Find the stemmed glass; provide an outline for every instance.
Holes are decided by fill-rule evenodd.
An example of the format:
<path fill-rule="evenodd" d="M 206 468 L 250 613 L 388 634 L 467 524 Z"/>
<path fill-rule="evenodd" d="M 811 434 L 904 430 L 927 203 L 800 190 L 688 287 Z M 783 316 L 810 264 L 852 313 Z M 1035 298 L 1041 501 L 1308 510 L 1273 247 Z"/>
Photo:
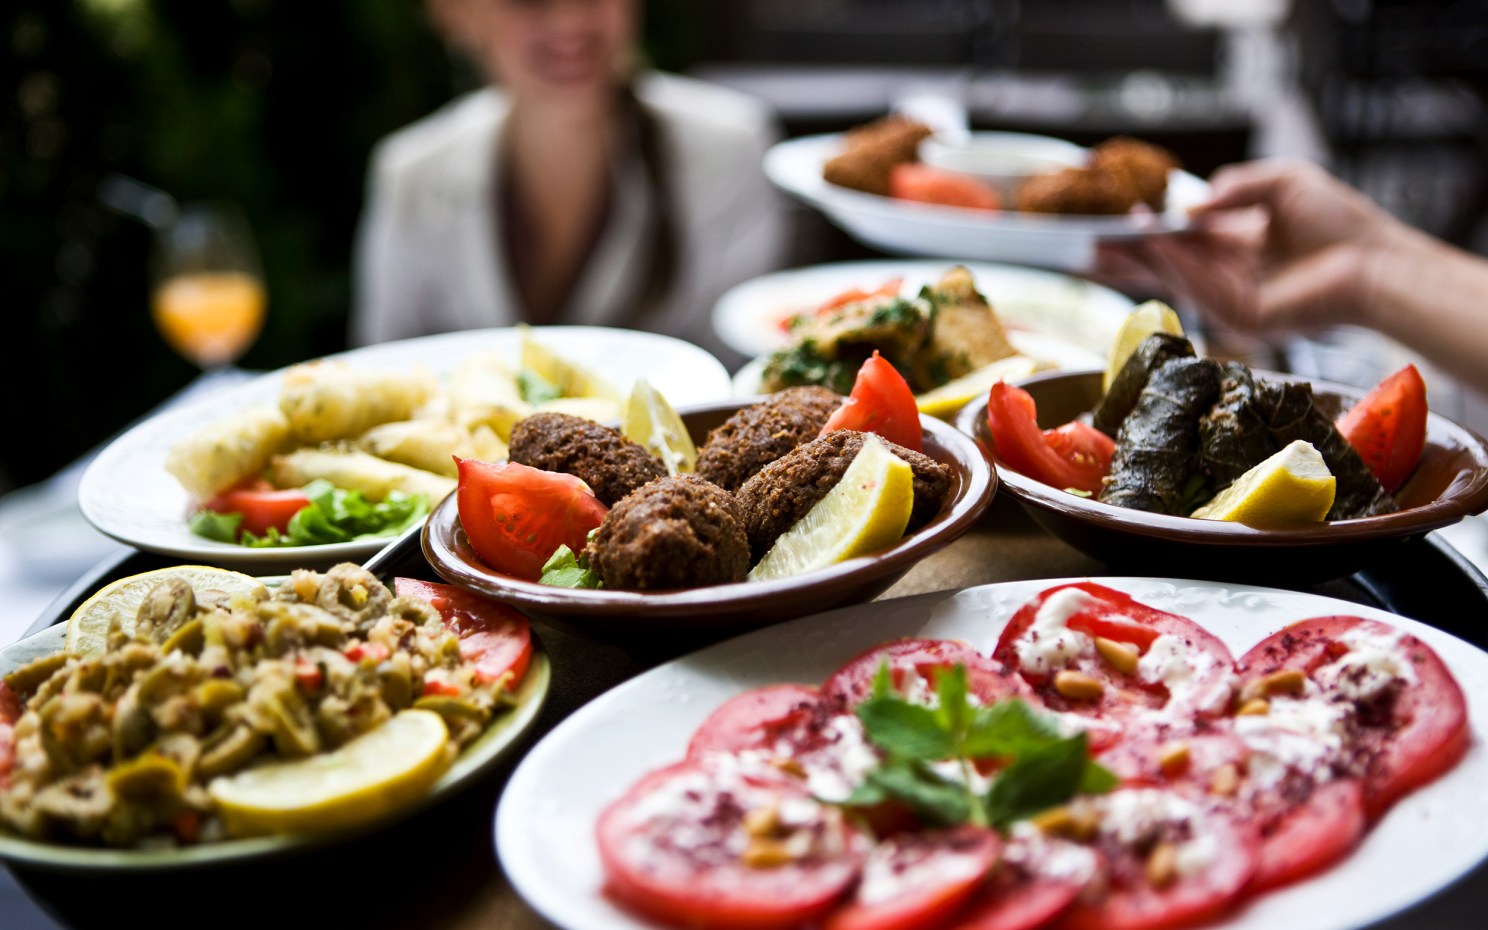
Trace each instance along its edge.
<path fill-rule="evenodd" d="M 233 367 L 261 333 L 266 310 L 266 290 L 255 240 L 246 218 L 236 206 L 223 203 L 187 203 L 171 211 L 172 215 L 156 227 L 151 308 L 155 327 L 174 350 L 208 374 Z"/>

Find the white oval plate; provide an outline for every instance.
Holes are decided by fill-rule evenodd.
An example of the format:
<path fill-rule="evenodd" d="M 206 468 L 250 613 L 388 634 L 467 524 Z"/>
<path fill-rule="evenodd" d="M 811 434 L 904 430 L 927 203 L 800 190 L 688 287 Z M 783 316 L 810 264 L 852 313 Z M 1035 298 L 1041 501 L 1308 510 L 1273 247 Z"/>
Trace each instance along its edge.
<path fill-rule="evenodd" d="M 989 653 L 1007 620 L 1027 599 L 1062 580 L 1048 579 L 997 584 L 874 602 L 773 626 L 723 642 L 647 672 L 607 692 L 566 719 L 528 752 L 510 779 L 493 823 L 496 849 L 505 872 L 520 895 L 543 916 L 568 930 L 656 930 L 609 903 L 600 893 L 601 869 L 593 837 L 598 814 L 647 772 L 683 758 L 692 731 L 722 702 L 745 689 L 781 682 L 818 683 L 860 651 L 898 636 L 957 638 Z M 1224 640 L 1236 656 L 1286 624 L 1311 616 L 1345 613 L 1376 619 L 1404 629 L 1436 650 L 1462 686 L 1476 732 L 1466 757 L 1446 775 L 1400 800 L 1347 859 L 1315 878 L 1260 896 L 1211 928 L 1229 930 L 1352 930 L 1388 916 L 1444 888 L 1488 857 L 1488 752 L 1480 732 L 1488 716 L 1488 653 L 1433 627 L 1376 609 L 1336 599 L 1266 588 L 1158 578 L 1094 578 L 1161 609 L 1191 617 Z"/>
<path fill-rule="evenodd" d="M 940 279 L 956 262 L 924 260 L 866 260 L 807 266 L 755 277 L 730 289 L 717 301 L 712 312 L 713 329 L 726 344 L 749 357 L 765 354 L 789 346 L 790 337 L 781 324 L 785 320 L 853 287 L 872 291 L 895 277 L 903 277 L 900 294 L 909 298 Z M 1009 330 L 1025 330 L 1059 338 L 1099 354 L 1102 364 L 1117 331 L 1135 304 L 1123 294 L 1085 279 L 1051 271 L 988 262 L 964 262 L 977 287 Z"/>
<path fill-rule="evenodd" d="M 762 165 L 767 176 L 778 188 L 823 212 L 828 219 L 858 240 L 888 253 L 1015 263 L 1062 269 L 1088 269 L 1097 241 L 1129 239 L 1188 228 L 1190 208 L 1209 199 L 1209 184 L 1188 172 L 1174 170 L 1170 175 L 1164 211 L 1110 216 L 1077 216 L 1025 213 L 1009 210 L 994 212 L 911 202 L 863 192 L 828 183 L 821 174 L 826 161 L 842 149 L 842 134 L 807 135 L 777 143 L 767 151 Z"/>
<path fill-rule="evenodd" d="M 363 561 L 392 541 L 388 539 L 307 547 L 253 549 L 210 540 L 191 533 L 186 523 L 190 502 L 188 494 L 163 467 L 167 452 L 175 442 L 223 416 L 261 402 L 276 402 L 284 370 L 280 369 L 176 408 L 169 408 L 131 428 L 104 448 L 82 473 L 77 498 L 84 517 L 100 531 L 133 547 L 195 562 L 263 571 L 278 567 L 311 567 L 345 561 Z M 673 337 L 629 330 L 581 326 L 534 327 L 533 338 L 560 355 L 599 374 L 624 393 L 643 376 L 676 407 L 731 398 L 731 378 L 722 363 L 704 349 Z M 449 374 L 461 359 L 478 352 L 502 351 L 517 365 L 521 336 L 515 328 L 497 328 L 441 334 L 375 345 L 326 356 L 356 365 L 409 370 L 421 365 L 437 375 Z"/>

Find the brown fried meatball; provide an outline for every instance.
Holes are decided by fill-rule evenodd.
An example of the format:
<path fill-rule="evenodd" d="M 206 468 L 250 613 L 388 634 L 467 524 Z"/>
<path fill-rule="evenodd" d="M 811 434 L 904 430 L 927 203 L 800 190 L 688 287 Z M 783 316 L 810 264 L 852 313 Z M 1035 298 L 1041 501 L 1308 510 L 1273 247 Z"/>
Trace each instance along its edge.
<path fill-rule="evenodd" d="M 700 476 L 729 491 L 735 491 L 750 477 L 766 465 L 803 443 L 815 438 L 845 398 L 826 388 L 812 385 L 791 387 L 773 394 L 763 401 L 740 409 L 721 425 L 710 431 L 698 454 L 695 471 Z"/>
<path fill-rule="evenodd" d="M 865 433 L 846 429 L 833 431 L 796 449 L 766 466 L 744 484 L 736 494 L 753 557 L 759 559 L 782 534 L 797 522 L 836 485 L 863 445 Z M 910 465 L 913 472 L 914 503 L 906 533 L 918 529 L 938 514 L 951 489 L 951 468 L 925 455 L 880 438 L 892 452 Z"/>
<path fill-rule="evenodd" d="M 1071 167 L 1056 171 L 1027 176 L 1018 186 L 1016 194 L 1017 210 L 1028 212 L 1079 215 L 1114 215 L 1128 212 L 1137 201 L 1135 195 L 1109 173 L 1088 168 Z"/>
<path fill-rule="evenodd" d="M 666 468 L 658 458 L 617 430 L 573 415 L 556 412 L 543 412 L 528 417 L 516 423 L 510 436 L 509 461 L 549 471 L 571 474 L 585 481 L 600 501 L 610 507 L 648 481 L 666 475 Z"/>
<path fill-rule="evenodd" d="M 889 194 L 889 176 L 895 165 L 916 161 L 918 144 L 933 132 L 930 126 L 896 112 L 849 130 L 843 137 L 843 151 L 827 160 L 823 167 L 823 179 L 830 183 L 883 196 Z"/>
<path fill-rule="evenodd" d="M 1156 210 L 1162 210 L 1170 171 L 1181 166 L 1175 154 L 1165 148 L 1129 137 L 1117 136 L 1092 148 L 1090 166 L 1094 170 L 1109 173 L 1134 202 L 1144 203 Z"/>
<path fill-rule="evenodd" d="M 686 474 L 652 480 L 612 507 L 585 550 L 591 566 L 610 589 L 658 590 L 721 584 L 745 580 L 750 564 L 748 544 L 733 494 L 696 476 Z"/>

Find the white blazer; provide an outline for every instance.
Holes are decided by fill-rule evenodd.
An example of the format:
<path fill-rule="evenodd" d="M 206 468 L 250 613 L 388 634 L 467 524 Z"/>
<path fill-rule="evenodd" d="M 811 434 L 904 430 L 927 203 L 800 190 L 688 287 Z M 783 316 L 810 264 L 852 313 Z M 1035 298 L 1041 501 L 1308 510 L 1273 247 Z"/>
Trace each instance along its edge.
<path fill-rule="evenodd" d="M 785 201 L 762 174 L 762 154 L 781 136 L 775 116 L 763 103 L 733 90 L 679 76 L 652 72 L 637 80 L 636 97 L 656 115 L 667 153 L 678 246 L 677 270 L 669 296 L 659 304 L 622 319 L 644 272 L 644 233 L 653 213 L 642 167 L 636 164 L 616 178 L 607 224 L 556 323 L 628 327 L 673 335 L 704 346 L 733 368 L 741 359 L 718 340 L 709 321 L 713 304 L 730 286 L 782 266 L 787 252 Z M 440 332 L 511 325 L 519 318 L 515 284 L 507 263 L 495 188 L 499 176 L 500 136 L 509 106 L 499 89 L 485 88 L 465 95 L 380 141 L 371 155 L 365 208 L 357 232 L 350 343 L 361 345 Z"/>

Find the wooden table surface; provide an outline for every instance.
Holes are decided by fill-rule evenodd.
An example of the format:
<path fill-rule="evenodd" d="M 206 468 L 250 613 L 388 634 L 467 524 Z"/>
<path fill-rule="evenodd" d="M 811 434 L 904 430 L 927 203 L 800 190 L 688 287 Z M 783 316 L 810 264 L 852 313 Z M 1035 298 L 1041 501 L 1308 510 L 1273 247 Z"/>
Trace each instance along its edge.
<path fill-rule="evenodd" d="M 518 751 L 483 782 L 413 818 L 367 838 L 322 851 L 257 864 L 152 876 L 89 876 L 36 874 L 12 869 L 23 886 L 65 924 L 80 928 L 115 926 L 219 928 L 352 927 L 362 930 L 536 930 L 553 926 L 526 905 L 504 877 L 492 841 L 494 811 L 502 788 L 521 755 Z M 879 599 L 1013 580 L 1113 574 L 1103 566 L 1045 532 L 1008 495 L 999 495 L 983 519 L 966 535 L 916 566 Z M 539 720 L 522 745 L 530 746 L 581 705 L 642 671 L 715 640 L 705 637 L 689 642 L 675 638 L 642 644 L 601 642 L 542 624 L 535 628 L 553 662 L 553 683 Z M 1472 879 L 1472 890 L 1444 896 L 1383 927 L 1479 930 L 1488 902 L 1488 876 L 1482 868 Z M 1362 590 L 1343 579 L 1305 590 L 1355 600 L 1366 600 Z M 1162 566 L 1154 565 L 1145 575 L 1163 576 Z"/>

